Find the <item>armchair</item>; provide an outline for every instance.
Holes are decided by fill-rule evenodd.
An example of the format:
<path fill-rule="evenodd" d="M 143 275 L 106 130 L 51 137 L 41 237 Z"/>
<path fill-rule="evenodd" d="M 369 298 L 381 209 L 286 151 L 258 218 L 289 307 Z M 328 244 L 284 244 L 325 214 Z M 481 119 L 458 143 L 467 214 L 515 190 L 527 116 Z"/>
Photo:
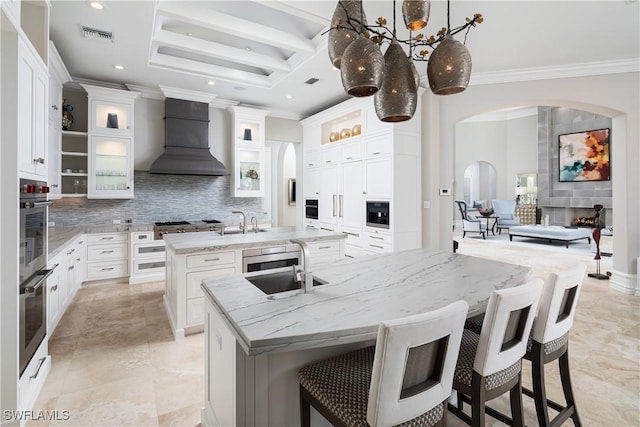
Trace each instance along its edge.
<path fill-rule="evenodd" d="M 486 225 L 482 223 L 479 219 L 471 218 L 468 213 L 468 206 L 466 202 L 462 200 L 456 200 L 462 218 L 463 232 L 463 238 L 465 237 L 467 232 L 473 232 L 480 233 L 485 240 L 486 238 L 485 234 L 486 232 Z"/>
<path fill-rule="evenodd" d="M 516 201 L 514 200 L 492 200 L 492 205 L 494 212 L 498 217 L 497 222 L 498 233 L 501 234 L 502 229 L 508 229 L 512 226 L 520 226 L 520 218 L 515 215 Z"/>

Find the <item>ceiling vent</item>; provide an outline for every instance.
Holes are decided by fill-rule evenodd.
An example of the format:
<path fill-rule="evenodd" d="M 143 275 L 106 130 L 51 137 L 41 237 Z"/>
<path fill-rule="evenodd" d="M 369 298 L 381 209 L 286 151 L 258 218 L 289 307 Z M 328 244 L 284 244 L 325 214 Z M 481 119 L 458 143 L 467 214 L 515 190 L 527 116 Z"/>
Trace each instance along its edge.
<path fill-rule="evenodd" d="M 304 82 L 307 84 L 311 85 L 319 81 L 319 79 L 317 78 L 311 78 Z"/>
<path fill-rule="evenodd" d="M 112 42 L 113 44 L 113 33 L 109 31 L 101 30 L 85 26 L 82 26 L 82 33 L 83 37 L 90 39 L 94 39 Z"/>

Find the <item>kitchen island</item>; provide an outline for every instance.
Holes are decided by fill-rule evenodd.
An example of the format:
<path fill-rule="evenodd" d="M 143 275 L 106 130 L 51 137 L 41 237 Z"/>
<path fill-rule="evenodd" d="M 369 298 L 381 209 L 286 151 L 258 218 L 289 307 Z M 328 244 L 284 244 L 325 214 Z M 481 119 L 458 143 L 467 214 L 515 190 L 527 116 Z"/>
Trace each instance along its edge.
<path fill-rule="evenodd" d="M 244 425 L 287 426 L 299 424 L 297 371 L 300 367 L 317 360 L 375 343 L 378 324 L 382 321 L 434 310 L 462 298 L 469 304 L 469 317 L 483 313 L 493 290 L 516 286 L 525 282 L 531 274 L 531 268 L 429 249 L 417 249 L 346 260 L 313 267 L 313 276 L 325 283 L 306 293 L 295 290 L 267 296 L 249 281 L 255 274 L 205 280 L 202 285 L 206 300 L 206 318 L 205 405 L 201 421 L 206 426 Z M 319 421 L 312 410 L 312 423 Z"/>
<path fill-rule="evenodd" d="M 204 328 L 204 297 L 199 284 L 205 279 L 233 276 L 243 272 L 243 251 L 250 249 L 270 248 L 274 249 L 291 245 L 292 238 L 308 243 L 312 263 L 331 262 L 344 257 L 344 234 L 308 228 L 283 227 L 266 229 L 256 233 L 252 232 L 221 235 L 215 232 L 180 233 L 168 234 L 163 237 L 166 247 L 166 271 L 164 304 L 175 339 L 183 338 L 187 334 L 201 332 Z"/>

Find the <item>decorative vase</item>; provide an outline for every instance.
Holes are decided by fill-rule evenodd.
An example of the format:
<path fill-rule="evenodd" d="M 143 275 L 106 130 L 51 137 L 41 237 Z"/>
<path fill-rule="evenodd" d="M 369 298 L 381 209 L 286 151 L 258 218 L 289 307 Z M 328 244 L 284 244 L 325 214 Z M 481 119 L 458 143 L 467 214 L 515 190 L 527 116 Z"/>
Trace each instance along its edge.
<path fill-rule="evenodd" d="M 118 127 L 118 118 L 116 113 L 108 113 L 107 124 L 107 128 L 113 128 L 117 129 Z"/>
<path fill-rule="evenodd" d="M 248 129 L 244 129 L 244 135 L 243 139 L 249 141 L 253 140 L 252 139 L 252 133 L 250 128 L 246 128 Z"/>
<path fill-rule="evenodd" d="M 62 111 L 63 109 L 62 116 L 62 120 L 61 124 L 62 126 L 62 130 L 69 130 L 73 123 L 74 119 L 73 114 L 72 116 L 71 111 L 73 111 L 73 106 L 68 104 L 66 104 L 66 100 L 63 100 Z"/>

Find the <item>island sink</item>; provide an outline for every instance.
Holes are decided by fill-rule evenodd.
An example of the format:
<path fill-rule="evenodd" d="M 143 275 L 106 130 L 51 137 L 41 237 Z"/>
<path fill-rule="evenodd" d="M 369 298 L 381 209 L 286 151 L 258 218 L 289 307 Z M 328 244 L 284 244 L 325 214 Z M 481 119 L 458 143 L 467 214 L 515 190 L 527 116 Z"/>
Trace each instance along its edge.
<path fill-rule="evenodd" d="M 291 269 L 290 270 L 249 277 L 245 277 L 247 280 L 267 295 L 301 289 L 301 282 L 296 281 L 295 275 Z M 318 286 L 327 283 L 319 279 L 315 278 L 313 280 L 313 286 Z"/>

